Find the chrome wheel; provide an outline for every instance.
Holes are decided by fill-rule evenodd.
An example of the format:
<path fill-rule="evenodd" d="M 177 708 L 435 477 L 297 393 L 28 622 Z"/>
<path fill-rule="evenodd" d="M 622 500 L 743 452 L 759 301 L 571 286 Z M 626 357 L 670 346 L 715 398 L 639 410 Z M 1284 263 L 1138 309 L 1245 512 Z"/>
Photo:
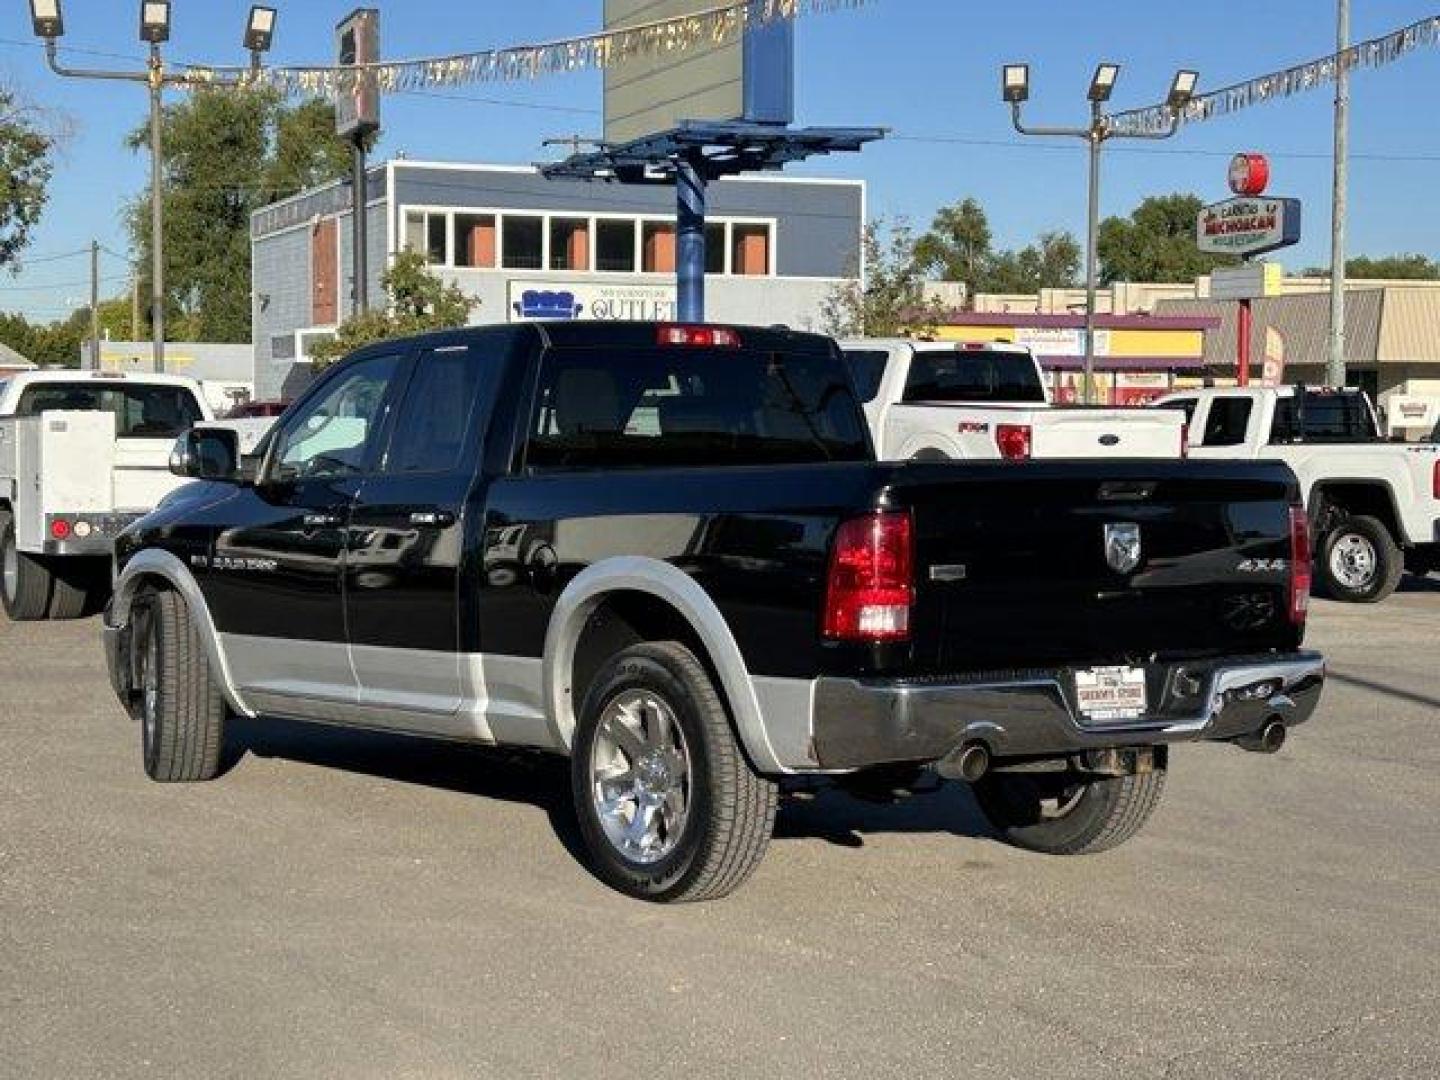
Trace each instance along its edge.
<path fill-rule="evenodd" d="M 19 558 L 18 549 L 12 534 L 4 546 L 3 555 L 3 587 L 5 597 L 13 602 L 18 595 L 19 575 Z"/>
<path fill-rule="evenodd" d="M 160 628 L 158 620 L 152 614 L 147 621 L 140 661 L 141 715 L 144 731 L 144 740 L 146 748 L 153 746 L 156 738 L 158 721 L 160 668 L 159 646 Z"/>
<path fill-rule="evenodd" d="M 1336 539 L 1330 550 L 1329 567 L 1332 577 L 1346 588 L 1353 590 L 1364 590 L 1370 586 L 1377 572 L 1378 560 L 1375 546 L 1368 538 L 1357 533 L 1344 533 Z"/>
<path fill-rule="evenodd" d="M 693 788 L 690 752 L 674 710 L 663 698 L 649 690 L 626 690 L 613 699 L 604 707 L 592 746 L 589 769 L 591 797 L 606 839 L 629 862 L 653 864 L 672 852 L 682 836 L 688 816 Z"/>

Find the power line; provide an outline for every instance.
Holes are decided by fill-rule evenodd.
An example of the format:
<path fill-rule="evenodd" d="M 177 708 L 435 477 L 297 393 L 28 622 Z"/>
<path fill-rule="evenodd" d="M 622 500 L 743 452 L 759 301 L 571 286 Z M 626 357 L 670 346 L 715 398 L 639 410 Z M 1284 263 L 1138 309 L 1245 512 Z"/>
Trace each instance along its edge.
<path fill-rule="evenodd" d="M 395 93 L 404 95 L 519 109 L 581 115 L 596 116 L 600 115 L 600 110 L 588 108 L 537 103 L 508 101 L 503 99 L 417 90 L 400 90 Z"/>
<path fill-rule="evenodd" d="M 888 136 L 888 141 L 926 144 L 975 146 L 1056 152 L 1083 152 L 1083 147 L 1065 143 L 1031 142 L 958 135 L 909 135 L 896 133 Z M 1233 152 L 1196 148 L 1149 146 L 1119 146 L 1107 148 L 1107 153 L 1126 153 L 1231 158 Z M 1397 154 L 1378 152 L 1357 152 L 1348 155 L 1353 159 L 1387 162 L 1440 162 L 1440 154 Z M 1267 151 L 1266 157 L 1281 159 L 1312 160 L 1331 160 L 1330 151 Z"/>
<path fill-rule="evenodd" d="M 0 286 L 0 292 L 41 291 L 70 288 L 88 287 L 91 283 L 90 278 L 76 281 L 52 282 L 42 284 L 26 285 L 10 285 Z M 129 280 L 129 275 L 114 275 L 98 278 L 99 283 L 110 283 Z"/>

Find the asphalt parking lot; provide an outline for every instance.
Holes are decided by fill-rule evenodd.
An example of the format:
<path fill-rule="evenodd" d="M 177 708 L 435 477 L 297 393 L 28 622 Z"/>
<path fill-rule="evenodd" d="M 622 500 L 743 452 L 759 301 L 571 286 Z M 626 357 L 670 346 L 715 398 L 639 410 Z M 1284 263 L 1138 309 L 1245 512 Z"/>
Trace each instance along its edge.
<path fill-rule="evenodd" d="M 0 1076 L 609 1077 L 637 1068 L 653 1076 L 1078 1077 L 1428 1077 L 1440 1072 L 1440 584 L 1432 581 L 1373 609 L 1316 604 L 1310 641 L 1329 655 L 1333 673 L 1320 714 L 1273 759 L 1212 745 L 1176 752 L 1165 802 L 1145 834 L 1111 854 L 1068 861 L 1014 851 L 994 840 L 960 787 L 885 809 L 834 794 L 785 806 L 767 862 L 740 893 L 717 904 L 663 909 L 624 899 L 596 883 L 579 862 L 563 766 L 462 748 L 272 723 L 238 732 L 248 751 L 229 774 L 209 786 L 161 787 L 143 779 L 138 737 L 107 691 L 95 622 L 0 626 Z"/>

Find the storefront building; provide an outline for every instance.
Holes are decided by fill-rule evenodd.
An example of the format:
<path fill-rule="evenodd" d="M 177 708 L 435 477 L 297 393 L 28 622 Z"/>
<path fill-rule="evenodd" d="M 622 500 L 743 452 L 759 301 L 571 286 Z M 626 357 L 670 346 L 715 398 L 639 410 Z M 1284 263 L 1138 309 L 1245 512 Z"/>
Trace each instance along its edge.
<path fill-rule="evenodd" d="M 380 278 L 391 257 L 404 250 L 421 252 L 436 275 L 459 286 L 480 302 L 471 319 L 487 323 L 547 318 L 662 319 L 674 317 L 676 247 L 673 188 L 550 181 L 530 167 L 391 161 L 371 170 L 368 208 L 369 296 L 383 303 Z M 712 320 L 818 329 L 825 300 L 858 269 L 866 189 L 861 181 L 764 176 L 719 181 L 711 187 L 707 237 L 707 314 Z M 261 400 L 293 396 L 310 378 L 308 346 L 333 331 L 353 310 L 350 185 L 336 182 L 258 211 L 252 222 L 256 393 Z"/>

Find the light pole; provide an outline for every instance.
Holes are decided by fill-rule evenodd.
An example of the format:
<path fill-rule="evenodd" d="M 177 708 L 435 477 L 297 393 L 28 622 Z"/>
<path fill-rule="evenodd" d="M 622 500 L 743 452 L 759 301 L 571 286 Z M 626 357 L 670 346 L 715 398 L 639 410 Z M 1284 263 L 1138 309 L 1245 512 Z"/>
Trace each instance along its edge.
<path fill-rule="evenodd" d="M 1339 56 L 1336 73 L 1336 93 L 1334 109 L 1330 301 L 1330 322 L 1326 382 L 1333 387 L 1343 387 L 1346 381 L 1345 334 L 1346 227 L 1348 184 L 1349 71 L 1348 57 L 1350 26 L 1349 0 L 1337 0 L 1337 52 Z"/>
<path fill-rule="evenodd" d="M 166 72 L 160 46 L 169 39 L 171 24 L 171 0 L 140 0 L 140 39 L 151 46 L 146 71 L 118 71 L 70 68 L 59 63 L 57 41 L 65 33 L 60 0 L 29 0 L 34 33 L 45 41 L 49 68 L 62 77 L 97 80 L 139 82 L 148 86 L 150 103 L 152 274 L 152 298 L 151 302 L 153 366 L 157 373 L 165 371 L 165 278 L 163 228 L 163 93 L 165 86 L 190 84 L 187 75 Z M 272 8 L 255 4 L 251 9 L 243 44 L 251 51 L 252 70 L 259 69 L 262 53 L 270 48 L 277 12 Z"/>
<path fill-rule="evenodd" d="M 1024 125 L 1021 116 L 1022 105 L 1029 98 L 1029 65 L 1009 64 L 1002 68 L 1002 98 L 1010 105 L 1014 129 L 1023 135 L 1076 137 L 1087 141 L 1089 163 L 1088 184 L 1085 323 L 1083 399 L 1085 404 L 1094 404 L 1095 317 L 1098 270 L 1097 252 L 1099 217 L 1100 157 L 1104 142 L 1116 138 L 1165 139 L 1178 132 L 1181 112 L 1194 95 L 1198 77 L 1195 71 L 1181 70 L 1174 77 L 1166 103 L 1171 123 L 1163 130 L 1149 133 L 1123 134 L 1115 131 L 1102 106 L 1109 100 L 1120 70 L 1117 64 L 1103 63 L 1097 66 L 1088 91 L 1091 116 L 1087 127 L 1037 127 Z"/>

